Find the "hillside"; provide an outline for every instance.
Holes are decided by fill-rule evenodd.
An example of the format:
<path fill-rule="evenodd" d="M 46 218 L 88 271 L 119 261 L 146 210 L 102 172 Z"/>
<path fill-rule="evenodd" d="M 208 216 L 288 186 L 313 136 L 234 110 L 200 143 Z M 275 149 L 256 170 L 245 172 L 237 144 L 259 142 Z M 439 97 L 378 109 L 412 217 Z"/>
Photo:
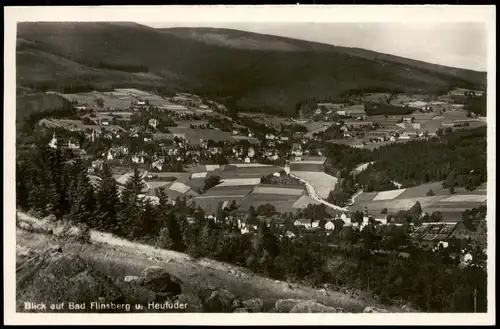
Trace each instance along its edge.
<path fill-rule="evenodd" d="M 156 29 L 132 23 L 99 23 L 73 22 L 69 23 L 19 23 L 18 28 L 17 59 L 17 81 L 18 85 L 44 90 L 66 87 L 75 90 L 85 87 L 106 88 L 125 86 L 165 88 L 190 91 L 228 102 L 229 106 L 247 110 L 260 110 L 268 112 L 295 112 L 298 103 L 304 100 L 334 98 L 352 89 L 385 89 L 405 88 L 410 91 L 434 92 L 455 86 L 480 88 L 485 83 L 486 73 L 445 67 L 359 49 L 340 47 L 286 38 L 224 29 L 189 28 Z"/>
<path fill-rule="evenodd" d="M 161 266 L 176 281 L 181 283 L 182 300 L 189 302 L 187 312 L 211 312 L 207 308 L 213 292 L 227 291 L 241 301 L 257 299 L 263 302 L 262 311 L 267 312 L 287 313 L 292 310 L 279 310 L 278 303 L 297 304 L 301 302 L 318 303 L 321 310 L 309 310 L 308 313 L 319 312 L 348 312 L 357 313 L 365 311 L 369 307 L 381 311 L 380 307 L 390 312 L 404 312 L 402 308 L 379 305 L 370 298 L 348 292 L 343 292 L 327 289 L 316 289 L 293 283 L 272 280 L 252 273 L 242 268 L 208 259 L 193 259 L 185 254 L 135 243 L 96 231 L 92 231 L 90 245 L 64 238 L 56 227 L 44 221 L 19 212 L 18 217 L 20 225 L 16 230 L 17 250 L 17 287 L 18 309 L 22 310 L 23 301 L 33 301 L 57 303 L 63 300 L 74 300 L 80 303 L 94 301 L 100 296 L 106 296 L 106 301 L 122 300 L 119 303 L 144 304 L 158 300 L 163 294 L 151 290 L 157 290 L 155 286 L 146 288 L 132 282 L 126 282 L 124 278 L 138 279 L 147 267 Z M 61 251 L 54 253 L 52 246 L 61 247 Z M 233 312 L 229 308 L 216 310 L 220 312 Z M 49 284 L 53 290 L 45 289 Z M 181 300 L 179 295 L 175 300 Z"/>

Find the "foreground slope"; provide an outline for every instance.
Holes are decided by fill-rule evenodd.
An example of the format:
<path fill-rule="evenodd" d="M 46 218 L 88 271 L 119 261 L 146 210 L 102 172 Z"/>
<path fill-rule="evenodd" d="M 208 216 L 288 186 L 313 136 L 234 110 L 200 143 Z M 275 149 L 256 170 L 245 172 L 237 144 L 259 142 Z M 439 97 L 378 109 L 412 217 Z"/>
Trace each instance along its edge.
<path fill-rule="evenodd" d="M 244 269 L 208 259 L 195 260 L 185 254 L 131 242 L 96 231 L 92 231 L 92 244 L 87 245 L 73 242 L 61 243 L 57 236 L 43 233 L 37 233 L 18 228 L 16 235 L 16 243 L 22 248 L 27 248 L 37 251 L 43 251 L 48 247 L 57 243 L 61 245 L 65 255 L 64 259 L 89 264 L 93 270 L 92 275 L 85 277 L 92 281 L 103 282 L 103 275 L 107 275 L 110 279 L 110 286 L 98 288 L 107 293 L 113 292 L 118 300 L 124 287 L 123 278 L 127 276 L 140 276 L 142 271 L 149 266 L 160 266 L 166 269 L 171 275 L 182 279 L 182 289 L 183 293 L 200 296 L 201 300 L 206 300 L 213 291 L 224 289 L 229 291 L 242 300 L 253 298 L 258 298 L 264 301 L 264 311 L 270 311 L 278 299 L 296 299 L 317 301 L 324 305 L 331 307 L 341 308 L 348 312 L 362 312 L 368 306 L 375 304 L 371 299 L 331 290 L 324 291 L 300 285 L 277 281 L 253 274 Z M 51 296 L 35 287 L 26 284 L 37 284 L 31 275 L 29 279 L 24 275 L 17 278 L 20 289 L 18 293 L 20 297 L 33 296 Z M 23 213 L 17 213 L 21 222 L 31 223 L 33 227 L 44 227 L 46 223 Z M 139 291 L 135 290 L 132 295 L 140 294 L 142 299 L 149 299 L 143 288 Z M 386 309 L 395 312 L 401 312 L 401 308 L 391 307 Z M 53 268 L 57 263 L 50 262 L 43 268 Z M 97 293 L 88 290 L 85 295 Z M 74 273 L 76 269 L 72 269 L 68 272 Z M 61 259 L 60 255 L 57 260 Z"/>
<path fill-rule="evenodd" d="M 194 92 L 226 100 L 229 105 L 249 109 L 293 113 L 299 102 L 313 98 L 320 100 L 335 97 L 351 89 L 368 88 L 403 88 L 407 90 L 433 92 L 455 85 L 480 88 L 485 81 L 485 73 L 445 67 L 359 49 L 340 47 L 292 39 L 224 29 L 155 29 L 132 23 L 104 23 L 72 22 L 68 23 L 20 23 L 18 27 L 17 70 L 17 84 L 46 89 L 70 85 L 74 87 L 88 85 L 103 88 L 121 85 L 165 86 L 169 88 Z"/>

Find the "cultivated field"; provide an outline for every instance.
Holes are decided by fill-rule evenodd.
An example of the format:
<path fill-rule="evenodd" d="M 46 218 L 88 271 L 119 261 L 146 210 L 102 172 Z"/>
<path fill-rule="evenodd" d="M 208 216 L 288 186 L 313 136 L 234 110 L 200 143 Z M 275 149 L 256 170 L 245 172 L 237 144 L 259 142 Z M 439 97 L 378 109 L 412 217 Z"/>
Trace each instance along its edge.
<path fill-rule="evenodd" d="M 260 184 L 260 178 L 234 178 L 230 179 L 225 179 L 218 185 L 222 187 L 229 186 L 235 186 L 256 185 Z"/>
<path fill-rule="evenodd" d="M 423 211 L 428 212 L 439 211 L 443 213 L 444 221 L 456 221 L 461 220 L 461 214 L 464 210 L 474 208 L 485 203 L 487 198 L 486 194 L 485 185 L 473 191 L 467 191 L 463 188 L 457 188 L 455 195 L 450 195 L 449 191 L 443 188 L 441 182 L 422 184 L 414 187 L 398 190 L 379 192 L 362 193 L 356 197 L 355 202 L 351 209 L 354 211 L 359 210 L 363 211 L 366 205 L 368 211 L 374 215 L 378 215 L 382 209 L 387 208 L 389 213 L 395 213 L 401 210 L 407 210 L 419 200 L 422 207 Z M 428 190 L 432 190 L 434 196 L 427 196 Z"/>
<path fill-rule="evenodd" d="M 334 189 L 338 179 L 335 177 L 327 174 L 323 172 L 301 171 L 297 171 L 291 170 L 292 174 L 298 177 L 303 179 L 310 184 L 311 184 L 321 198 L 325 199 L 328 198 L 330 192 Z"/>

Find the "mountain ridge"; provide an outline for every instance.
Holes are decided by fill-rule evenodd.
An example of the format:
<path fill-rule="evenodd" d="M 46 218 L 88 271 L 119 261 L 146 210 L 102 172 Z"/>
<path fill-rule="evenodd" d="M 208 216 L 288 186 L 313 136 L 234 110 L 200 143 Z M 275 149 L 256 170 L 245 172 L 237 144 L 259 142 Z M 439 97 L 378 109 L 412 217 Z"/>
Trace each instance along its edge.
<path fill-rule="evenodd" d="M 153 86 L 193 92 L 225 101 L 230 107 L 247 110 L 258 110 L 266 112 L 295 113 L 298 103 L 312 99 L 335 98 L 349 90 L 377 88 L 390 90 L 403 88 L 412 92 L 422 92 L 433 93 L 453 87 L 481 88 L 485 83 L 486 73 L 437 65 L 357 48 L 349 48 L 288 38 L 227 29 L 203 28 L 187 28 L 157 29 L 135 23 L 98 22 L 44 23 L 18 23 L 17 80 L 18 85 L 38 89 L 56 89 L 62 86 L 84 86 L 108 89 L 126 85 L 147 88 Z M 140 76 L 138 72 L 149 73 L 162 79 L 152 79 L 146 75 Z M 59 61 L 54 56 L 64 59 Z"/>

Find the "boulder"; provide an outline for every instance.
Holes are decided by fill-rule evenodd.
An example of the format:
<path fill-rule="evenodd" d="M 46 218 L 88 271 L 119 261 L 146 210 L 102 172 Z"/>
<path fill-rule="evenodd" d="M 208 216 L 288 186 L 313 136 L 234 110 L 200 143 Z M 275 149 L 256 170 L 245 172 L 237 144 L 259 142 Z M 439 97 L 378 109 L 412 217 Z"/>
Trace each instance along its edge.
<path fill-rule="evenodd" d="M 236 299 L 232 302 L 231 307 L 233 309 L 239 308 L 244 306 L 243 305 L 243 304 L 241 300 L 237 299 Z"/>
<path fill-rule="evenodd" d="M 233 313 L 249 313 L 249 310 L 246 308 L 236 308 Z"/>
<path fill-rule="evenodd" d="M 234 295 L 228 291 L 224 289 L 218 290 L 211 293 L 210 297 L 205 301 L 205 307 L 206 311 L 211 312 L 230 312 L 232 309 L 232 303 L 235 299 Z"/>
<path fill-rule="evenodd" d="M 64 301 L 71 301 L 78 304 L 94 302 L 101 297 L 110 302 L 120 303 L 125 300 L 125 296 L 120 288 L 114 283 L 112 279 L 98 270 L 78 256 L 59 252 L 60 248 L 56 247 L 54 251 L 48 250 L 19 264 L 16 268 L 16 297 L 18 310 L 23 312 L 23 303 L 28 302 L 42 302 L 46 304 L 54 304 Z M 69 312 L 66 308 L 60 312 Z"/>
<path fill-rule="evenodd" d="M 275 304 L 274 308 L 276 313 L 289 313 L 293 307 L 301 302 L 305 301 L 304 300 L 298 299 L 278 299 Z"/>
<path fill-rule="evenodd" d="M 404 304 L 406 305 L 403 305 L 401 309 L 402 309 L 403 312 L 407 312 L 412 313 L 419 312 L 413 307 L 411 306 L 413 305 Z"/>
<path fill-rule="evenodd" d="M 187 305 L 186 312 L 203 312 L 204 308 L 202 300 L 197 296 L 193 294 L 185 294 L 185 293 L 178 295 L 175 300 L 181 303 L 186 303 Z"/>
<path fill-rule="evenodd" d="M 137 283 L 157 293 L 171 295 L 169 296 L 174 296 L 178 295 L 182 293 L 181 285 L 182 281 L 169 273 L 163 268 L 159 266 L 150 266 L 144 270 L 141 276 L 137 281 Z"/>
<path fill-rule="evenodd" d="M 315 301 L 309 300 L 296 304 L 290 311 L 290 313 L 344 313 L 342 309 L 338 309 L 334 307 L 330 307 L 322 304 Z"/>
<path fill-rule="evenodd" d="M 388 311 L 384 309 L 379 308 L 374 306 L 367 306 L 363 311 L 363 313 L 388 313 Z"/>
<path fill-rule="evenodd" d="M 264 304 L 264 303 L 261 299 L 257 298 L 251 298 L 253 299 L 246 300 L 242 302 L 243 307 L 248 309 L 253 313 L 258 313 L 262 312 Z"/>
<path fill-rule="evenodd" d="M 139 280 L 139 277 L 135 276 L 125 276 L 124 281 L 127 282 L 134 282 Z"/>

